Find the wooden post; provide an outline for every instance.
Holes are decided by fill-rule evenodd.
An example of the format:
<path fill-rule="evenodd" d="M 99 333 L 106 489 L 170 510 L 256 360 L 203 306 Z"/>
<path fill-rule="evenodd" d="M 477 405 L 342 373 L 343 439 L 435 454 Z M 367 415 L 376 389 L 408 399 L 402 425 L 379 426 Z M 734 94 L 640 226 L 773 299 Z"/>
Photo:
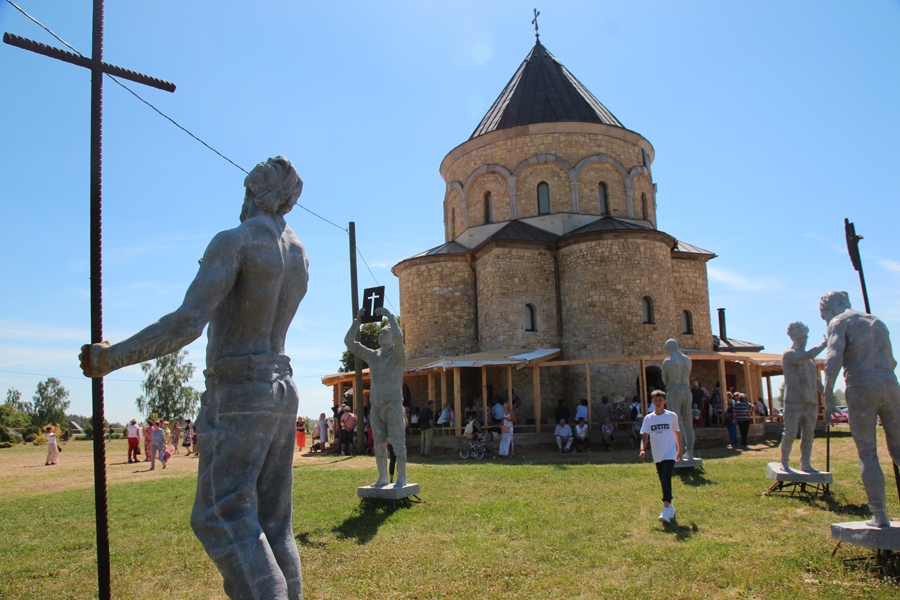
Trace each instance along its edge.
<path fill-rule="evenodd" d="M 755 400 L 752 399 L 752 391 L 750 369 L 750 364 L 748 359 L 744 357 L 743 364 L 743 370 L 744 374 L 746 391 L 746 395 L 750 396 L 749 401 L 751 405 L 755 407 Z"/>
<path fill-rule="evenodd" d="M 442 368 L 441 375 L 440 388 L 440 404 L 435 415 L 435 424 L 437 419 L 444 407 L 447 401 L 446 396 L 446 390 L 447 386 L 446 379 L 446 370 Z M 440 430 L 443 434 L 443 429 Z"/>
<path fill-rule="evenodd" d="M 427 400 L 435 401 L 435 389 L 434 376 L 433 378 L 434 373 L 429 372 L 427 376 L 428 380 L 428 396 Z"/>
<path fill-rule="evenodd" d="M 771 381 L 771 375 L 766 375 L 766 385 L 767 391 L 770 421 L 774 419 L 774 407 L 772 390 Z"/>
<path fill-rule="evenodd" d="M 723 416 L 728 407 L 727 402 L 727 385 L 725 363 L 724 359 L 720 358 L 718 361 L 718 368 L 719 380 L 721 385 L 722 395 L 722 406 Z"/>
<path fill-rule="evenodd" d="M 510 405 L 510 410 L 512 410 L 514 393 L 513 395 L 513 385 L 512 366 L 507 366 L 507 381 L 508 397 L 508 401 Z"/>
<path fill-rule="evenodd" d="M 487 367 L 483 365 L 481 369 L 482 379 L 482 391 L 483 417 L 483 421 L 482 425 L 487 426 L 490 421 L 488 417 L 488 410 L 487 387 Z"/>
<path fill-rule="evenodd" d="M 585 363 L 586 393 L 586 397 L 588 404 L 588 426 L 590 432 L 590 427 L 592 412 L 591 384 L 590 367 L 590 363 Z"/>
<path fill-rule="evenodd" d="M 533 369 L 533 398 L 535 414 L 536 429 L 536 433 L 540 433 L 541 423 L 541 403 L 539 366 L 536 365 L 532 367 Z"/>
<path fill-rule="evenodd" d="M 454 402 L 455 424 L 455 436 L 462 436 L 461 417 L 461 383 L 460 379 L 461 369 L 457 367 L 453 369 L 454 383 Z"/>
<path fill-rule="evenodd" d="M 646 393 L 647 389 L 646 380 L 646 371 L 645 362 L 643 359 L 639 359 L 638 363 L 639 369 L 639 395 L 641 407 L 641 413 L 645 415 L 647 414 L 648 404 Z"/>
<path fill-rule="evenodd" d="M 364 421 L 364 402 L 362 368 L 362 360 L 354 353 L 354 381 L 353 410 L 358 422 L 356 446 L 358 452 L 365 450 L 366 435 Z M 355 222 L 349 222 L 350 269 L 352 304 L 352 318 L 355 319 L 359 310 L 359 303 L 357 276 Z M 357 331 L 357 340 L 359 334 Z"/>

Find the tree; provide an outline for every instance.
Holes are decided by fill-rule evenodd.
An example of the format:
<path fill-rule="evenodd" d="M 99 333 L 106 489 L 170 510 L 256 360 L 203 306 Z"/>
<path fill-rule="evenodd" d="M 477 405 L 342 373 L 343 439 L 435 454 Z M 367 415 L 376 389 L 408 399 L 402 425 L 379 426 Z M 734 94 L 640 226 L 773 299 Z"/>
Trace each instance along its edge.
<path fill-rule="evenodd" d="M 7 393 L 6 404 L 11 406 L 14 410 L 26 413 L 29 413 L 28 402 L 21 399 L 21 392 L 14 388 L 8 388 Z"/>
<path fill-rule="evenodd" d="M 33 426 L 41 427 L 47 424 L 66 424 L 66 411 L 71 404 L 67 399 L 70 393 L 62 386 L 60 381 L 52 376 L 45 381 L 39 383 L 31 402 L 30 413 Z"/>
<path fill-rule="evenodd" d="M 0 406 L 0 430 L 11 429 L 26 429 L 31 423 L 31 418 L 26 412 L 17 410 L 12 404 L 8 402 Z"/>
<path fill-rule="evenodd" d="M 366 323 L 362 325 L 359 340 L 363 345 L 373 350 L 379 348 L 378 337 L 382 328 L 388 324 L 387 319 L 383 319 L 380 323 Z M 340 358 L 341 365 L 338 372 L 343 373 L 355 371 L 355 357 L 349 350 L 345 349 Z M 362 369 L 368 368 L 367 362 L 362 361 Z"/>
<path fill-rule="evenodd" d="M 200 399 L 200 392 L 187 384 L 195 372 L 194 365 L 184 360 L 189 354 L 186 350 L 179 351 L 156 359 L 155 363 L 141 363 L 141 369 L 148 377 L 141 385 L 144 395 L 136 399 L 137 408 L 142 414 L 157 413 L 160 420 L 171 420 L 195 415 Z"/>

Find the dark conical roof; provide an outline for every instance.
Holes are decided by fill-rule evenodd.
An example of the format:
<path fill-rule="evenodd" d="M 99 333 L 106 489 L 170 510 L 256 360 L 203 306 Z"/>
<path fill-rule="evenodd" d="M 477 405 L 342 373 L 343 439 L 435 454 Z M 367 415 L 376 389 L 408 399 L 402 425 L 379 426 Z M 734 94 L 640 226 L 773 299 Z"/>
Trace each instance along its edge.
<path fill-rule="evenodd" d="M 496 130 L 537 123 L 572 121 L 577 122 L 600 123 L 621 127 L 624 126 L 538 41 L 477 127 L 470 139 Z"/>

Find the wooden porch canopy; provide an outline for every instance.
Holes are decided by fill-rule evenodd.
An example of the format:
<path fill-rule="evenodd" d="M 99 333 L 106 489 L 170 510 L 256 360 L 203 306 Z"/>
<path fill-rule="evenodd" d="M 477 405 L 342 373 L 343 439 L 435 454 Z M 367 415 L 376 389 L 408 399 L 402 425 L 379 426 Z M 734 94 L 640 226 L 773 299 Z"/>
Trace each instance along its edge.
<path fill-rule="evenodd" d="M 460 376 L 460 368 L 481 368 L 482 378 L 482 407 L 485 415 L 488 415 L 487 382 L 487 367 L 507 367 L 507 377 L 508 401 L 513 402 L 512 368 L 521 369 L 527 367 L 532 367 L 560 356 L 562 351 L 557 348 L 546 349 L 506 348 L 452 357 L 433 357 L 408 360 L 406 366 L 406 375 L 423 375 L 428 377 L 428 398 L 435 400 L 435 383 L 434 376 L 439 373 L 441 378 L 441 407 L 448 401 L 443 397 L 446 389 L 446 371 L 451 368 L 454 373 L 454 410 L 456 415 L 461 415 L 462 406 Z M 343 384 L 349 383 L 355 387 L 355 372 L 345 372 L 322 377 L 322 384 L 333 386 L 335 406 L 341 402 Z M 457 418 L 455 424 L 455 435 L 462 435 L 462 426 L 461 419 Z M 364 383 L 370 380 L 368 368 L 362 371 Z"/>

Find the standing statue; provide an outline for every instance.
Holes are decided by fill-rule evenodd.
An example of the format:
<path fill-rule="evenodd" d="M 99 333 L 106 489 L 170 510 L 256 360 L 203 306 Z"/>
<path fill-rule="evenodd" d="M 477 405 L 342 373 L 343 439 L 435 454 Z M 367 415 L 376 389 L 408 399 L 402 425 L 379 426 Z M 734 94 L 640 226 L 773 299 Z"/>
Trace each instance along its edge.
<path fill-rule="evenodd" d="M 86 377 L 101 377 L 117 369 L 173 353 L 198 338 L 208 323 L 206 385 L 196 426 L 202 451 L 199 461 L 197 490 L 191 519 L 192 528 L 223 577 L 225 593 L 232 599 L 302 600 L 301 561 L 292 528 L 292 486 L 293 434 L 299 399 L 288 357 L 284 354 L 286 332 L 308 287 L 308 261 L 304 248 L 283 217 L 297 203 L 303 184 L 291 163 L 281 156 L 257 165 L 244 181 L 246 191 L 238 227 L 218 233 L 208 245 L 196 277 L 189 287 L 181 307 L 129 338 L 112 346 L 107 342 L 82 346 L 80 361 Z"/>
<path fill-rule="evenodd" d="M 833 389 L 838 371 L 843 368 L 845 380 L 845 392 L 852 435 L 859 454 L 862 480 L 873 516 L 866 524 L 873 527 L 891 527 L 885 505 L 885 481 L 877 456 L 876 425 L 880 416 L 889 453 L 894 462 L 900 464 L 900 387 L 894 370 L 897 364 L 893 356 L 887 327 L 879 318 L 852 310 L 848 294 L 840 290 L 826 293 L 819 301 L 820 314 L 827 324 L 827 348 L 825 360 L 825 417 L 830 419 L 835 408 Z"/>
<path fill-rule="evenodd" d="M 351 353 L 368 363 L 371 381 L 369 417 L 374 441 L 374 451 L 379 478 L 371 487 L 382 488 L 389 484 L 387 443 L 391 444 L 397 460 L 397 478 L 393 488 L 403 488 L 407 483 L 406 467 L 407 455 L 405 440 L 405 419 L 402 393 L 403 377 L 406 365 L 406 357 L 403 333 L 393 314 L 384 307 L 375 308 L 374 315 L 388 318 L 388 325 L 382 328 L 378 336 L 379 349 L 371 350 L 356 340 L 361 320 L 366 314 L 365 309 L 361 309 L 345 337 L 345 345 Z"/>
<path fill-rule="evenodd" d="M 810 463 L 813 444 L 815 426 L 818 416 L 818 392 L 824 389 L 818 377 L 818 371 L 813 360 L 826 346 L 826 341 L 806 351 L 809 329 L 803 322 L 795 322 L 788 326 L 787 333 L 792 341 L 792 347 L 783 354 L 782 365 L 785 382 L 784 395 L 784 427 L 781 445 L 781 464 L 786 472 L 790 472 L 789 462 L 792 446 L 799 431 L 801 435 L 801 470 L 805 472 L 815 472 Z"/>
<path fill-rule="evenodd" d="M 664 346 L 669 355 L 662 363 L 662 380 L 666 387 L 666 400 L 667 408 L 678 416 L 683 438 L 682 450 L 683 454 L 683 460 L 693 460 L 694 435 L 692 409 L 692 396 L 690 388 L 690 376 L 692 368 L 692 360 L 680 351 L 677 341 L 673 339 L 668 339 Z"/>

